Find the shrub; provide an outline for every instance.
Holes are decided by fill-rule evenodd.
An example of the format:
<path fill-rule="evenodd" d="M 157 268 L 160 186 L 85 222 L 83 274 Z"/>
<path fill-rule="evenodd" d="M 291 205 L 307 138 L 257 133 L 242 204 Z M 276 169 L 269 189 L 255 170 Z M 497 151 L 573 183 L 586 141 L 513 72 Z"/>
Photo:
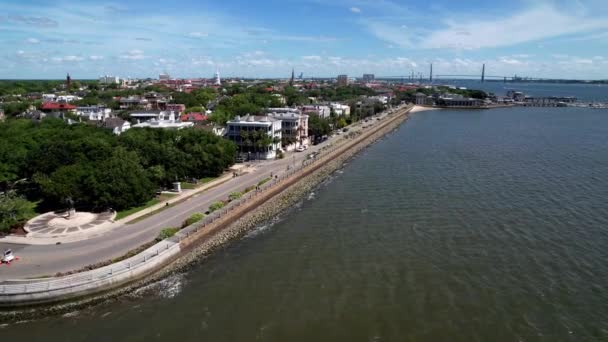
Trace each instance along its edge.
<path fill-rule="evenodd" d="M 182 228 L 185 227 L 189 226 L 193 224 L 202 220 L 205 216 L 205 214 L 201 213 L 196 213 L 192 215 L 187 219 L 186 219 L 182 225 Z"/>
<path fill-rule="evenodd" d="M 276 159 L 283 159 L 284 157 L 283 151 L 282 150 L 278 150 L 276 155 Z"/>
<path fill-rule="evenodd" d="M 264 184 L 268 182 L 273 178 L 269 177 L 267 178 L 262 180 L 256 185 L 261 186 Z"/>
<path fill-rule="evenodd" d="M 241 198 L 243 194 L 240 192 L 234 192 L 229 195 L 229 200 L 232 201 L 237 200 Z"/>
<path fill-rule="evenodd" d="M 167 228 L 162 229 L 158 236 L 156 240 L 159 241 L 169 238 L 175 235 L 179 230 L 179 228 L 171 227 Z"/>
<path fill-rule="evenodd" d="M 257 187 L 255 186 L 250 186 L 246 188 L 245 187 L 244 193 L 247 193 L 255 189 Z"/>
<path fill-rule="evenodd" d="M 224 207 L 224 202 L 220 201 L 219 201 L 212 203 L 209 207 L 209 212 L 213 212 L 220 209 Z"/>

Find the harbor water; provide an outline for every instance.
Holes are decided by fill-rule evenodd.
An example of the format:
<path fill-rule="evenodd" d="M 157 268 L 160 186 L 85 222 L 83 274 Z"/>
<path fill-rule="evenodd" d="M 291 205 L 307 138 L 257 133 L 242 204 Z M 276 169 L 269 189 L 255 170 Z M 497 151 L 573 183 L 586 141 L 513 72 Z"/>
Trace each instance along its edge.
<path fill-rule="evenodd" d="M 2 340 L 39 341 L 412 341 L 604 341 L 608 339 L 608 183 L 608 111 L 576 108 L 504 108 L 492 110 L 436 110 L 417 113 L 397 130 L 366 149 L 291 210 L 195 265 L 189 272 L 171 277 L 122 299 L 62 316 L 5 325 L 0 330 Z"/>

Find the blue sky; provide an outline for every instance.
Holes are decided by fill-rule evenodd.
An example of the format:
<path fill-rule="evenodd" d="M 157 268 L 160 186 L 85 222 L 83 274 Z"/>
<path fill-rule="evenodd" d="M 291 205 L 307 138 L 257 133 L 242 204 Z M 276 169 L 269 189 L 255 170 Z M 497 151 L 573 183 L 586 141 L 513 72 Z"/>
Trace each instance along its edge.
<path fill-rule="evenodd" d="M 289 77 L 292 68 L 306 76 L 326 77 L 344 73 L 355 77 L 367 72 L 379 75 L 406 75 L 412 71 L 428 74 L 429 63 L 433 62 L 435 74 L 479 74 L 482 63 L 486 64 L 487 74 L 594 79 L 608 79 L 608 0 L 451 1 L 357 0 L 271 0 L 261 1 L 239 0 L 210 1 L 204 0 L 136 0 L 113 2 L 82 0 L 3 0 L 0 9 L 0 78 L 63 78 L 68 71 L 76 78 L 94 78 L 105 74 L 123 77 L 155 77 L 165 71 L 176 77 L 211 77 L 217 67 L 224 76 L 267 77 Z"/>

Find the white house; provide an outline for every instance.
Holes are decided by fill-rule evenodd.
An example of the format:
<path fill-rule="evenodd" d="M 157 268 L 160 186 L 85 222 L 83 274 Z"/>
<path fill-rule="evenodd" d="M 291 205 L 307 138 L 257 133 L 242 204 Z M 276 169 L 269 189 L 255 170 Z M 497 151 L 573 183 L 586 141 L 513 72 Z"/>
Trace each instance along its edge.
<path fill-rule="evenodd" d="M 102 121 L 110 117 L 112 110 L 104 106 L 82 106 L 76 108 L 76 114 L 81 117 L 85 118 L 91 121 Z"/>
<path fill-rule="evenodd" d="M 350 106 L 341 104 L 339 103 L 331 103 L 330 106 L 333 110 L 336 116 L 349 116 L 350 114 L 351 109 Z"/>
<path fill-rule="evenodd" d="M 41 97 L 43 102 L 55 102 L 57 97 L 55 94 L 42 94 L 42 96 Z"/>
<path fill-rule="evenodd" d="M 317 113 L 319 117 L 323 118 L 327 118 L 330 117 L 331 110 L 329 106 L 321 105 L 306 105 L 302 107 L 302 111 L 305 113 Z"/>
<path fill-rule="evenodd" d="M 296 112 L 285 112 L 279 113 L 273 112 L 268 115 L 273 118 L 281 121 L 282 141 L 282 145 L 285 150 L 289 151 L 301 146 L 308 145 L 310 142 L 308 136 L 308 120 L 310 116 Z"/>
<path fill-rule="evenodd" d="M 113 134 L 118 135 L 119 135 L 124 132 L 131 128 L 131 126 L 129 122 L 124 120 L 120 118 L 108 118 L 100 124 L 101 127 L 112 130 Z"/>
<path fill-rule="evenodd" d="M 60 95 L 56 97 L 56 101 L 59 102 L 63 102 L 67 103 L 75 101 L 82 100 L 82 98 L 74 95 Z"/>
<path fill-rule="evenodd" d="M 139 123 L 153 120 L 160 121 L 171 120 L 171 119 L 175 120 L 176 116 L 175 112 L 170 111 L 154 110 L 147 110 L 145 111 L 135 111 L 129 114 L 130 118 L 135 120 Z"/>
<path fill-rule="evenodd" d="M 385 105 L 388 104 L 389 100 L 390 100 L 388 96 L 380 95 L 376 96 L 371 96 L 367 98 L 370 100 L 374 100 L 378 101 L 383 104 Z"/>
<path fill-rule="evenodd" d="M 281 125 L 281 121 L 268 116 L 254 116 L 248 115 L 244 117 L 238 116 L 227 122 L 227 130 L 226 137 L 238 146 L 240 155 L 249 159 L 255 158 L 258 159 L 272 159 L 276 158 L 277 150 L 280 149 L 282 136 Z M 256 146 L 256 141 L 259 141 L 261 135 L 266 135 L 271 138 L 269 144 L 262 146 Z"/>
<path fill-rule="evenodd" d="M 150 128 L 173 129 L 178 130 L 194 126 L 194 122 L 182 122 L 181 120 L 177 120 L 174 112 L 170 112 L 168 116 L 166 111 L 161 111 L 157 116 L 143 122 L 139 122 L 138 124 L 133 125 L 133 128 Z M 131 114 L 132 119 L 138 117 Z M 141 112 L 139 116 L 143 115 Z"/>

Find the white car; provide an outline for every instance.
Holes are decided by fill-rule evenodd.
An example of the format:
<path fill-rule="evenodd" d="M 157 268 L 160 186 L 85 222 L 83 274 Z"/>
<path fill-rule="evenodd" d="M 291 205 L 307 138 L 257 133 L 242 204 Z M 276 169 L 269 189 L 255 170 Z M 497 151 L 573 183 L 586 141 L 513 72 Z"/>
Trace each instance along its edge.
<path fill-rule="evenodd" d="M 13 251 L 9 249 L 5 251 L 1 260 L 2 263 L 6 263 L 8 264 L 12 262 L 15 258 L 15 257 L 12 252 Z"/>

